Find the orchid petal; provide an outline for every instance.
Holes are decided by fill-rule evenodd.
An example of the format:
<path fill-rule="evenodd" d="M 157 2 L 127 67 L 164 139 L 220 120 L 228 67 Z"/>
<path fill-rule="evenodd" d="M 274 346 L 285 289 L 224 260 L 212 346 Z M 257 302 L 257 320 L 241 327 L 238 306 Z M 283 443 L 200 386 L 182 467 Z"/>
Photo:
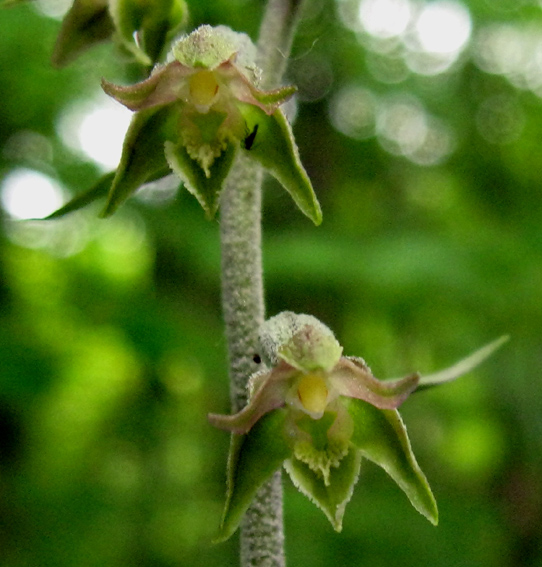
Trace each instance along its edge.
<path fill-rule="evenodd" d="M 414 507 L 434 525 L 438 524 L 438 513 L 436 503 L 426 478 L 420 468 L 413 454 L 406 430 L 399 413 L 395 410 L 379 410 L 370 404 L 358 399 L 350 399 L 348 406 L 348 410 L 354 422 L 354 430 L 351 441 L 361 452 L 363 456 L 383 468 L 405 493 Z"/>
<path fill-rule="evenodd" d="M 297 87 L 291 85 L 289 86 L 284 86 L 277 89 L 264 91 L 257 88 L 249 82 L 249 86 L 253 99 L 270 110 L 265 111 L 269 114 L 272 114 L 277 108 L 292 97 L 297 91 Z"/>
<path fill-rule="evenodd" d="M 245 512 L 259 489 L 282 464 L 284 460 L 290 456 L 292 451 L 284 434 L 285 424 L 289 413 L 285 410 L 277 410 L 261 418 L 246 436 L 232 435 L 228 464 L 228 487 L 225 508 L 219 534 L 215 541 L 219 542 L 227 539 L 235 532 Z"/>
<path fill-rule="evenodd" d="M 488 344 L 451 366 L 441 371 L 421 377 L 418 386 L 418 390 L 424 389 L 451 381 L 469 372 L 482 363 L 506 342 L 509 340 L 510 336 L 503 336 Z"/>
<path fill-rule="evenodd" d="M 184 80 L 188 76 L 194 71 L 178 62 L 174 61 L 164 66 L 156 67 L 150 77 L 134 85 L 128 86 L 119 86 L 102 79 L 102 88 L 106 93 L 131 110 L 136 111 L 158 106 L 167 105 L 177 101 L 179 97 L 179 86 Z"/>
<path fill-rule="evenodd" d="M 285 363 L 281 363 L 267 374 L 267 377 L 261 376 L 261 380 L 259 388 L 255 391 L 248 404 L 239 413 L 232 415 L 227 415 L 209 414 L 208 418 L 211 424 L 219 428 L 231 431 L 238 434 L 247 433 L 261 417 L 273 410 L 284 406 L 286 394 L 290 386 L 290 379 L 297 371 Z"/>
<path fill-rule="evenodd" d="M 235 98 L 242 102 L 257 106 L 267 114 L 272 115 L 279 106 L 291 98 L 298 89 L 294 86 L 285 86 L 270 90 L 260 90 L 255 84 L 254 78 L 247 77 L 235 62 L 235 57 L 233 57 L 222 63 L 217 69 L 221 76 L 229 78 L 229 85 Z"/>
<path fill-rule="evenodd" d="M 419 381 L 419 376 L 416 372 L 404 378 L 391 381 L 381 381 L 374 377 L 368 367 L 362 359 L 353 357 L 342 357 L 330 374 L 330 381 L 340 395 L 365 401 L 380 409 L 396 409 L 416 388 Z"/>

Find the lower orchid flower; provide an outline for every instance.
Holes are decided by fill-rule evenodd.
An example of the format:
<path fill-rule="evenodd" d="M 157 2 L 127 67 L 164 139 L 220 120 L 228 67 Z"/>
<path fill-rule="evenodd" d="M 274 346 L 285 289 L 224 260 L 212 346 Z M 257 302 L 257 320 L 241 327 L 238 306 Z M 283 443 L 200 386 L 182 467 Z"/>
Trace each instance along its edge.
<path fill-rule="evenodd" d="M 422 378 L 417 372 L 401 379 L 382 381 L 374 377 L 365 362 L 360 358 L 342 356 L 342 349 L 330 329 L 312 316 L 284 312 L 265 322 L 260 337 L 263 359 L 272 368 L 254 374 L 249 381 L 250 401 L 244 409 L 232 416 L 210 414 L 209 419 L 212 424 L 233 433 L 229 462 L 227 502 L 218 540 L 224 540 L 232 535 L 258 489 L 283 465 L 296 486 L 322 509 L 336 530 L 341 531 L 344 512 L 358 478 L 362 456 L 383 468 L 406 494 L 413 506 L 435 526 L 438 521 L 437 506 L 429 485 L 414 456 L 405 426 L 396 408 L 417 388 L 427 387 L 451 380 L 469 371 L 493 352 L 507 337 L 498 339 L 447 370 Z"/>

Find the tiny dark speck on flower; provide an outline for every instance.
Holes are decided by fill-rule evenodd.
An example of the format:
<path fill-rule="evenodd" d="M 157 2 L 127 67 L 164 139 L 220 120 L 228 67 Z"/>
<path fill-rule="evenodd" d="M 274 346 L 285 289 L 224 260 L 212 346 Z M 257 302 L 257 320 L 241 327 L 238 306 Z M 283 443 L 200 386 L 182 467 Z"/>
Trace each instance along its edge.
<path fill-rule="evenodd" d="M 257 134 L 258 128 L 258 124 L 256 124 L 253 130 L 247 136 L 244 140 L 243 144 L 245 149 L 247 150 L 251 149 L 254 143 Z"/>

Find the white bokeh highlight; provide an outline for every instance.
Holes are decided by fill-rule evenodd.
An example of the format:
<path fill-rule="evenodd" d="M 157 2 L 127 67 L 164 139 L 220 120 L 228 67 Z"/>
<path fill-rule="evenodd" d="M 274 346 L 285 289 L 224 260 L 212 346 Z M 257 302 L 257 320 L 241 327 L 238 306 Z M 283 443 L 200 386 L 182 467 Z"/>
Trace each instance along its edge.
<path fill-rule="evenodd" d="M 398 36 L 404 33 L 408 26 L 412 15 L 411 4 L 409 0 L 362 0 L 359 9 L 359 17 L 362 27 L 372 36 L 384 39 Z"/>
<path fill-rule="evenodd" d="M 43 173 L 28 169 L 15 169 L 2 182 L 0 189 L 0 195 L 2 206 L 11 218 L 21 220 L 41 218 L 48 216 L 62 205 L 63 197 L 63 192 L 59 184 Z"/>
<path fill-rule="evenodd" d="M 104 171 L 115 169 L 118 165 L 121 156 L 123 140 L 131 120 L 132 112 L 101 93 L 95 100 L 81 101 L 69 108 L 61 115 L 58 126 L 59 133 L 64 143 L 69 147 L 93 161 Z"/>

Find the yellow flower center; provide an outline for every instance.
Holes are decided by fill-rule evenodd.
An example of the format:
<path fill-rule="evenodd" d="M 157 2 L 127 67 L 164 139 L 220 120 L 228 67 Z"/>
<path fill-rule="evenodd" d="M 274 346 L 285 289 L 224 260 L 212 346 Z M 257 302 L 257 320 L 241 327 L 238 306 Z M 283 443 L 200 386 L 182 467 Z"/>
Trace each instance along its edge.
<path fill-rule="evenodd" d="M 307 411 L 316 414 L 321 413 L 325 410 L 328 396 L 328 390 L 324 379 L 319 374 L 307 374 L 302 377 L 298 385 L 298 396 L 301 403 Z"/>
<path fill-rule="evenodd" d="M 209 107 L 213 102 L 219 88 L 219 85 L 213 72 L 209 70 L 203 70 L 191 76 L 189 83 L 190 94 L 194 105 L 204 107 Z"/>

